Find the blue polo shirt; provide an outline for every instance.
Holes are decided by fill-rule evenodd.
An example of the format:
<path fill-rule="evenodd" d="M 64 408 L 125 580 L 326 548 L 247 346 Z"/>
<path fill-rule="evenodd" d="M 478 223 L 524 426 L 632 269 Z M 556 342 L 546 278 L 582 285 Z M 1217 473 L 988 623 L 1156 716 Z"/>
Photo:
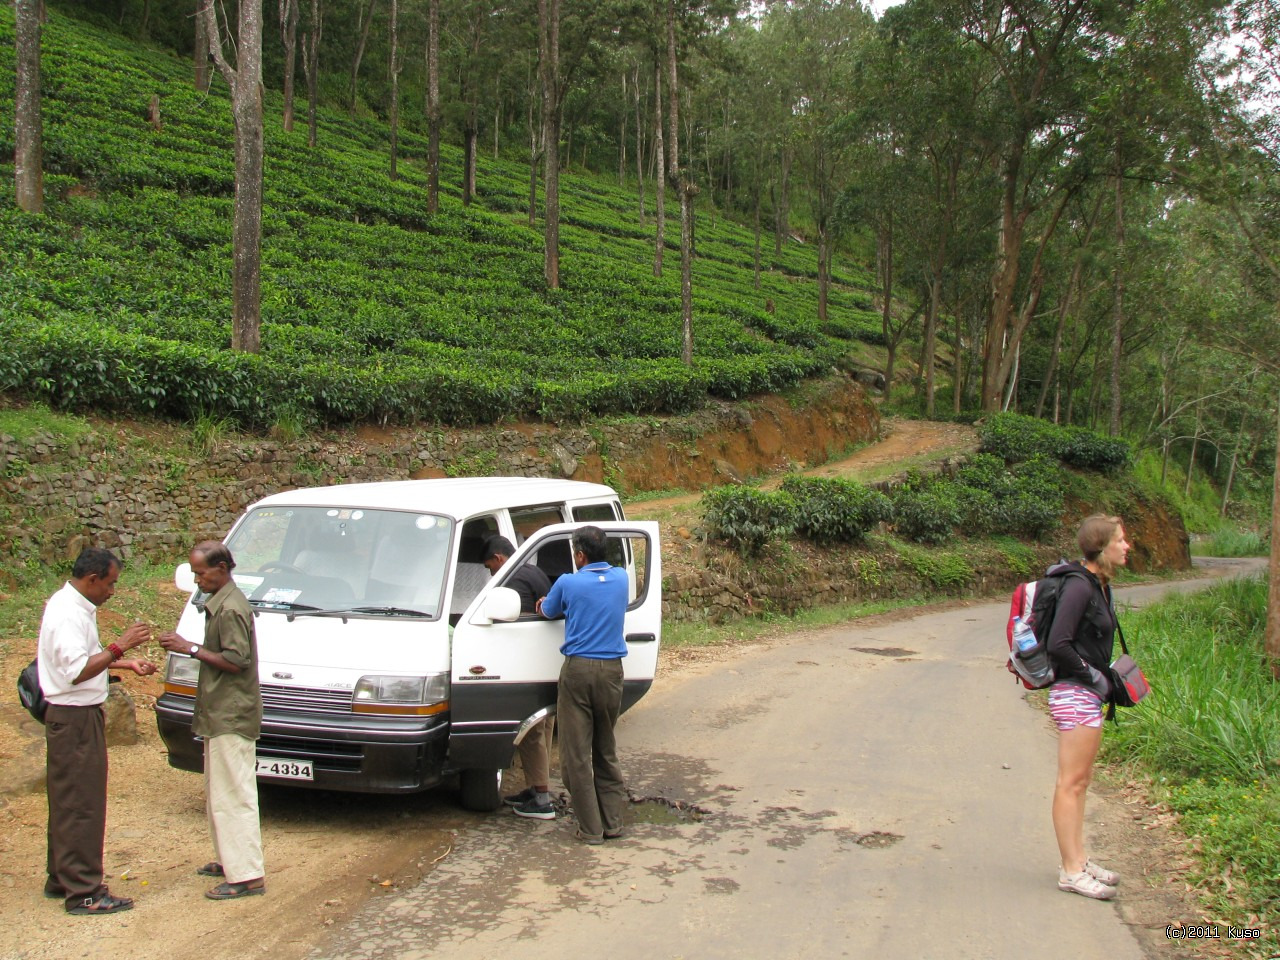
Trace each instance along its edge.
<path fill-rule="evenodd" d="M 627 652 L 624 634 L 624 619 L 628 601 L 629 583 L 626 570 L 604 562 L 585 565 L 574 574 L 565 574 L 558 578 L 542 603 L 542 613 L 549 618 L 565 617 L 565 640 L 560 649 L 561 654 L 594 659 L 613 659 L 625 656 Z"/>

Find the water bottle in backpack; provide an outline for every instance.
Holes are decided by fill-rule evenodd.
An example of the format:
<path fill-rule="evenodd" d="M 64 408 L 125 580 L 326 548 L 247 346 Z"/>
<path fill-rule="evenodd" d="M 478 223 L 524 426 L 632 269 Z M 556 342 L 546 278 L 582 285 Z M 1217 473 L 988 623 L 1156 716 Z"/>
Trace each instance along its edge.
<path fill-rule="evenodd" d="M 1016 615 L 1013 619 L 1013 638 L 1015 650 L 1011 654 L 1017 673 L 1026 680 L 1029 685 L 1035 688 L 1046 686 L 1053 681 L 1054 676 L 1045 645 L 1038 641 L 1031 626 Z"/>

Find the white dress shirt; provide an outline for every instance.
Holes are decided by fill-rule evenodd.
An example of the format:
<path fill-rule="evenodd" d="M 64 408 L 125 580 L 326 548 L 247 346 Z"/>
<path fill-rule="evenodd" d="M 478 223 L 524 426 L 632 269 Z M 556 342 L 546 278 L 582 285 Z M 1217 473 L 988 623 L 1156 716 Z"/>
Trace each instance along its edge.
<path fill-rule="evenodd" d="M 41 625 L 38 652 L 38 669 L 41 688 L 47 700 L 52 704 L 67 706 L 93 706 L 104 702 L 108 692 L 109 676 L 106 670 L 78 684 L 73 683 L 83 670 L 89 658 L 102 651 L 96 619 L 97 608 L 68 582 L 47 601 Z"/>

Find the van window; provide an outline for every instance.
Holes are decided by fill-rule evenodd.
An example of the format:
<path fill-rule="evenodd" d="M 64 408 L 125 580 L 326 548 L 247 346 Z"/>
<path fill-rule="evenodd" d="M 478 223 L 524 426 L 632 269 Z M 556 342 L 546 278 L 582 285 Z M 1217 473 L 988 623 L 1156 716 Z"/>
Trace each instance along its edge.
<path fill-rule="evenodd" d="M 574 521 L 587 523 L 594 522 L 620 520 L 614 505 L 609 503 L 575 506 L 572 511 Z"/>
<path fill-rule="evenodd" d="M 564 508 L 558 505 L 540 505 L 542 506 L 511 509 L 510 516 L 516 536 L 515 545 L 519 546 L 528 537 L 541 528 L 565 521 Z M 536 562 L 552 583 L 561 575 L 573 571 L 572 552 L 568 541 L 556 540 L 542 547 L 537 553 Z"/>
<path fill-rule="evenodd" d="M 489 581 L 491 575 L 483 563 L 485 544 L 489 537 L 499 532 L 496 516 L 489 515 L 469 519 L 463 524 L 460 537 L 453 591 L 450 602 L 450 622 L 455 622 Z"/>
<path fill-rule="evenodd" d="M 635 609 L 644 603 L 649 583 L 649 569 L 648 542 L 645 536 L 639 533 L 631 534 L 624 532 L 606 531 L 607 537 L 606 553 L 609 564 L 626 568 L 630 580 L 628 609 Z M 564 534 L 547 543 L 539 550 L 540 554 L 545 553 L 553 547 L 560 548 L 571 552 L 571 534 Z M 635 561 L 630 563 L 622 562 L 623 557 L 633 557 Z"/>
<path fill-rule="evenodd" d="M 398 511 L 346 508 L 274 506 L 251 511 L 226 541 L 238 561 L 234 579 L 256 607 L 265 610 L 393 608 L 429 617 L 439 616 L 454 522 L 443 516 Z"/>

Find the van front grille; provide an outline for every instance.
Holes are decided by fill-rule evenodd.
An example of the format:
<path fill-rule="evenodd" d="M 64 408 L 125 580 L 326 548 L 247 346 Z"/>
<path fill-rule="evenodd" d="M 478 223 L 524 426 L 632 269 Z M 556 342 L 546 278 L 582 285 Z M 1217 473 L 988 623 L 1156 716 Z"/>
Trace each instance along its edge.
<path fill-rule="evenodd" d="M 260 690 L 263 707 L 268 710 L 274 708 L 322 713 L 350 715 L 352 709 L 353 695 L 351 690 L 334 690 L 319 688 L 309 688 L 287 687 L 275 685 L 262 685 Z"/>

